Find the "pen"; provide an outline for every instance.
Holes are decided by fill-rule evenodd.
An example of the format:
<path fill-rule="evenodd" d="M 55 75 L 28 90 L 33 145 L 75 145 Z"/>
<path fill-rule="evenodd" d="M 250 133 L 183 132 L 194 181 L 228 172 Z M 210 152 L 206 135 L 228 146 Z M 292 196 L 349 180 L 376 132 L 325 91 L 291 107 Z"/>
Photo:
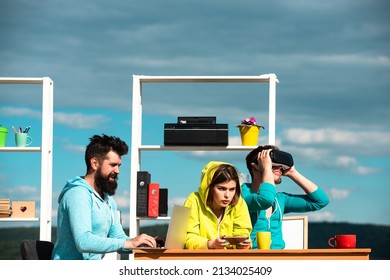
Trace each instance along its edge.
<path fill-rule="evenodd" d="M 25 130 L 25 133 L 28 133 L 31 127 L 32 126 L 28 126 Z"/>
<path fill-rule="evenodd" d="M 13 125 L 12 128 L 15 134 L 16 132 L 17 134 L 17 131 Z"/>

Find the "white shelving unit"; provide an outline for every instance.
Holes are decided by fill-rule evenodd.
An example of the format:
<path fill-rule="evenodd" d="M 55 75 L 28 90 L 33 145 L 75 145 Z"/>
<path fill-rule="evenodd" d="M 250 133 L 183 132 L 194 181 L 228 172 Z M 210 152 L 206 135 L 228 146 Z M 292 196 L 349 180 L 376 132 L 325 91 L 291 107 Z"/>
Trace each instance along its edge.
<path fill-rule="evenodd" d="M 0 77 L 0 84 L 14 84 L 18 85 L 29 84 L 42 84 L 42 142 L 40 147 L 0 147 L 0 152 L 37 152 L 41 153 L 41 175 L 40 198 L 40 205 L 39 218 L 31 218 L 27 219 L 17 218 L 4 218 L 0 219 L 0 222 L 35 222 L 39 221 L 40 225 L 40 234 L 39 238 L 42 240 L 51 241 L 52 215 L 52 167 L 53 133 L 53 91 L 54 83 L 49 77 L 37 78 L 28 78 Z"/>
<path fill-rule="evenodd" d="M 176 151 L 207 150 L 220 151 L 249 150 L 256 147 L 240 146 L 229 146 L 225 147 L 213 146 L 172 146 L 150 145 L 142 145 L 142 84 L 147 83 L 269 83 L 269 110 L 268 141 L 269 144 L 275 144 L 275 127 L 276 105 L 276 86 L 278 80 L 275 74 L 265 74 L 257 76 L 153 76 L 133 75 L 132 126 L 131 162 L 130 181 L 130 212 L 129 217 L 130 237 L 136 237 L 139 233 L 139 220 L 136 215 L 137 195 L 137 172 L 140 171 L 141 163 L 141 151 L 177 150 Z M 159 217 L 158 220 L 168 220 L 170 217 Z M 150 218 L 141 218 L 139 219 L 150 220 Z"/>

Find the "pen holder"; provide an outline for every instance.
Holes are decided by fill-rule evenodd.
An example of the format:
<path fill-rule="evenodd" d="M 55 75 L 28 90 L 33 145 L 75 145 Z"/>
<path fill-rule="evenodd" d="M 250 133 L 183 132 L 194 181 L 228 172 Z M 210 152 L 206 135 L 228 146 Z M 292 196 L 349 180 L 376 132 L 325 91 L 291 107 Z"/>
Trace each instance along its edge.
<path fill-rule="evenodd" d="M 30 146 L 32 143 L 32 138 L 26 133 L 16 133 L 15 136 L 15 143 L 16 147 L 23 147 Z"/>

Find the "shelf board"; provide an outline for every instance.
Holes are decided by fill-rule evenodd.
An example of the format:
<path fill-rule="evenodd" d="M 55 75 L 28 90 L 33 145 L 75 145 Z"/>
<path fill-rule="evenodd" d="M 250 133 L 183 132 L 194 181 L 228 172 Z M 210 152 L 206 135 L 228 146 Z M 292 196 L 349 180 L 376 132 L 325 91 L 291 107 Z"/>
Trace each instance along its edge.
<path fill-rule="evenodd" d="M 0 222 L 35 222 L 39 221 L 39 218 L 0 218 Z"/>
<path fill-rule="evenodd" d="M 170 217 L 155 217 L 157 218 L 151 217 L 137 217 L 137 220 L 141 221 L 142 220 L 154 221 L 155 220 L 170 220 Z"/>
<path fill-rule="evenodd" d="M 203 82 L 224 82 L 229 83 L 246 82 L 244 83 L 253 82 L 267 82 L 272 78 L 270 77 L 275 77 L 277 83 L 278 81 L 275 74 L 271 73 L 272 74 L 266 74 L 255 76 L 155 76 L 135 75 L 133 76 L 139 78 L 140 82 L 150 82 L 154 83 L 158 82 L 162 83 L 183 82 L 193 83 L 196 82 L 202 83 Z"/>
<path fill-rule="evenodd" d="M 43 84 L 43 82 L 44 78 L 28 78 L 6 77 L 0 77 L 0 84 Z"/>
<path fill-rule="evenodd" d="M 41 152 L 41 147 L 0 147 L 0 152 Z"/>
<path fill-rule="evenodd" d="M 174 146 L 154 145 L 141 145 L 140 147 L 139 145 L 139 150 L 164 150 L 185 151 L 204 150 L 213 151 L 234 151 L 234 150 L 238 151 L 242 150 L 243 151 L 252 150 L 258 147 L 256 146 Z"/>

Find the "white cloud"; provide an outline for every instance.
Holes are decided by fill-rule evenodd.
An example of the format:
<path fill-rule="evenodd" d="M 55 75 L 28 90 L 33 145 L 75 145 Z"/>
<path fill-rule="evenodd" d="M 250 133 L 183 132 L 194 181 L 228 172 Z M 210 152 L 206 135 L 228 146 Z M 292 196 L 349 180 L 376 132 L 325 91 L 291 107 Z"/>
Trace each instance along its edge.
<path fill-rule="evenodd" d="M 84 153 L 85 151 L 85 146 L 81 145 L 77 145 L 67 144 L 65 146 L 64 144 L 64 149 L 68 151 L 70 151 L 78 153 Z"/>
<path fill-rule="evenodd" d="M 37 187 L 36 186 L 26 185 L 21 185 L 10 188 L 4 189 L 3 188 L 1 196 L 3 196 L 11 199 L 11 201 L 21 200 L 24 201 L 26 200 L 26 197 L 28 197 L 28 200 L 32 200 L 39 201 L 40 199 L 40 193 Z"/>
<path fill-rule="evenodd" d="M 69 127 L 78 129 L 99 127 L 99 126 L 110 121 L 110 119 L 103 115 L 99 114 L 95 114 L 91 115 L 78 113 L 68 113 L 58 112 L 54 114 L 54 121 L 58 124 L 64 125 Z M 28 108 L 18 107 L 3 107 L 0 112 L 0 116 L 1 115 L 9 117 L 15 116 L 30 117 L 36 119 L 41 119 L 41 111 Z"/>
<path fill-rule="evenodd" d="M 317 56 L 312 58 L 313 61 L 317 61 L 323 63 L 328 63 L 343 64 L 347 63 L 351 65 L 353 64 L 370 65 L 374 65 L 390 67 L 390 57 L 386 56 L 378 55 L 380 56 L 365 56 L 349 54 L 346 55 L 333 55 Z"/>
<path fill-rule="evenodd" d="M 330 188 L 332 189 L 328 190 L 328 194 L 331 199 L 340 200 L 347 198 L 350 194 L 350 190 L 342 189 Z"/>
<path fill-rule="evenodd" d="M 369 142 L 373 146 L 376 144 L 386 145 L 390 145 L 390 132 L 374 131 L 353 131 L 341 130 L 333 128 L 325 128 L 312 130 L 308 129 L 300 128 L 294 128 L 290 129 L 287 129 L 283 134 L 289 141 L 301 144 L 309 144 L 307 143 L 316 144 L 335 144 L 344 146 L 349 145 L 359 144 Z"/>
<path fill-rule="evenodd" d="M 343 167 L 350 167 L 351 165 L 353 166 L 357 164 L 357 162 L 355 158 L 346 156 L 339 156 L 341 157 L 337 157 L 334 163 L 336 166 Z"/>
<path fill-rule="evenodd" d="M 359 175 L 367 175 L 377 173 L 381 171 L 382 171 L 382 169 L 372 168 L 361 166 L 360 167 L 356 158 L 345 156 L 339 156 L 341 157 L 336 157 L 336 159 L 333 163 L 335 167 L 339 167 L 345 169 L 349 169 L 353 171 L 355 173 Z"/>
<path fill-rule="evenodd" d="M 309 222 L 313 222 L 329 221 L 329 222 L 334 220 L 334 216 L 331 212 L 327 211 L 325 211 L 319 210 L 321 211 L 312 212 L 308 213 L 308 216 Z"/>
<path fill-rule="evenodd" d="M 302 128 L 291 128 L 282 132 L 284 139 L 294 145 L 308 145 L 330 147 L 337 150 L 339 154 L 346 153 L 353 151 L 353 154 L 359 155 L 383 155 L 389 153 L 390 150 L 382 148 L 390 146 L 390 132 L 386 131 L 363 131 L 343 130 L 332 128 L 314 129 L 314 130 Z M 341 157 L 339 160 L 340 162 L 348 160 L 349 161 L 354 160 Z"/>
<path fill-rule="evenodd" d="M 334 169 L 343 169 L 358 175 L 368 175 L 383 172 L 383 168 L 373 168 L 360 165 L 357 156 L 369 154 L 374 155 L 378 154 L 382 155 L 384 151 L 382 147 L 387 140 L 390 146 L 390 134 L 386 132 L 375 132 L 371 134 L 362 132 L 346 131 L 335 131 L 331 134 L 329 129 L 322 129 L 314 130 L 298 128 L 293 128 L 282 132 L 283 137 L 277 138 L 277 146 L 293 154 L 296 159 L 301 162 L 308 162 L 313 163 L 319 166 Z M 194 151 L 190 154 L 197 158 L 210 157 L 211 154 L 224 160 L 230 159 L 237 160 L 243 159 L 241 154 L 236 158 L 231 156 L 227 159 L 225 152 L 217 151 Z M 231 136 L 229 139 L 229 145 L 241 145 L 241 140 L 239 136 Z M 350 137 L 357 140 L 346 148 L 346 140 Z M 268 139 L 263 135 L 260 135 L 258 143 L 267 143 Z M 365 142 L 369 136 L 373 140 L 370 142 Z M 378 139 L 380 134 L 383 139 Z M 378 135 L 372 138 L 370 135 Z"/>
<path fill-rule="evenodd" d="M 0 115 L 7 116 L 7 117 L 18 116 L 29 117 L 37 119 L 40 119 L 41 117 L 41 111 L 35 110 L 29 108 L 13 107 L 2 107 L 0 111 Z"/>
<path fill-rule="evenodd" d="M 93 115 L 89 115 L 78 113 L 54 113 L 54 119 L 57 124 L 61 124 L 69 127 L 81 129 L 88 128 L 93 128 L 98 127 L 105 123 L 107 123 L 110 119 L 106 117 L 103 115 L 97 114 Z"/>
<path fill-rule="evenodd" d="M 368 56 L 370 55 L 350 54 L 332 54 L 328 55 L 322 54 L 318 54 L 314 55 L 310 54 L 286 54 L 282 56 L 287 60 L 285 61 L 293 61 L 302 63 L 305 62 L 325 64 L 334 64 L 347 65 L 345 64 L 354 65 L 364 65 L 379 66 L 390 67 L 390 57 L 383 55 L 376 55 Z"/>
<path fill-rule="evenodd" d="M 353 172 L 359 175 L 368 175 L 377 173 L 382 172 L 383 172 L 383 169 L 373 168 L 366 167 L 362 166 L 355 166 L 357 167 L 353 168 Z"/>

